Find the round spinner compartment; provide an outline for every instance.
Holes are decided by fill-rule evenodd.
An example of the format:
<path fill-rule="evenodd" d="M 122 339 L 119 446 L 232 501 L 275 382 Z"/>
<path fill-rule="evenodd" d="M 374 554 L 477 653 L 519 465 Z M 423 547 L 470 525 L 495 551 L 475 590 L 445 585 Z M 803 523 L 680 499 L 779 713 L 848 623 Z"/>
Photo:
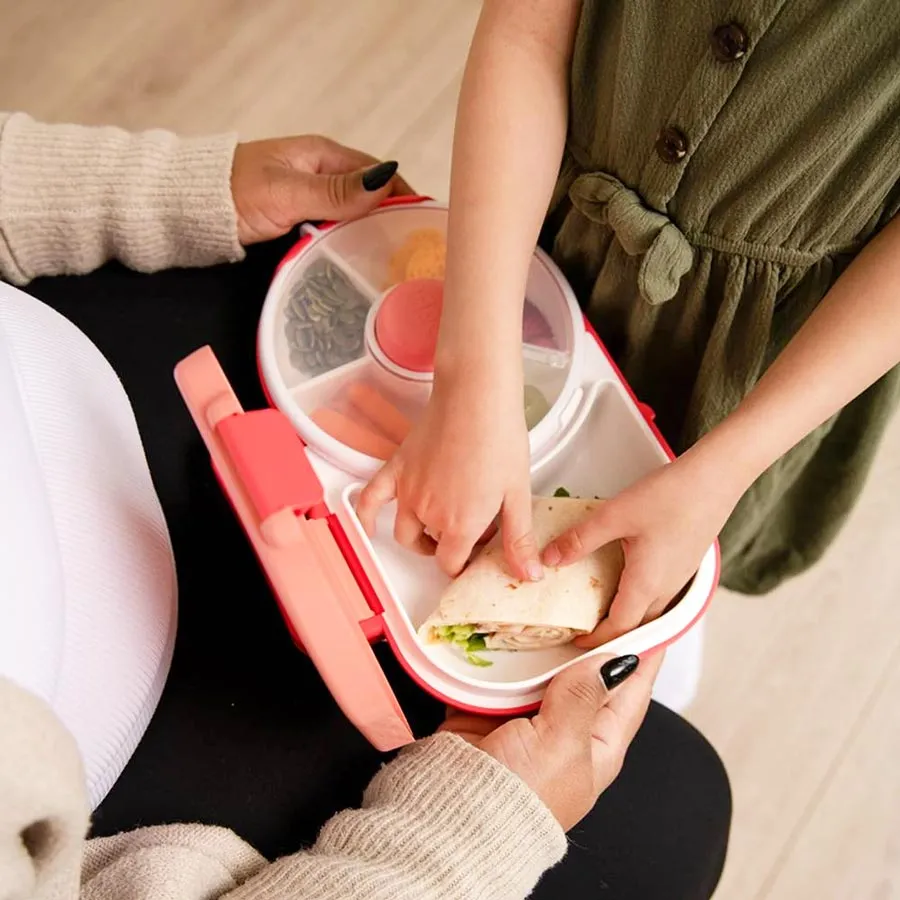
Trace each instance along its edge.
<path fill-rule="evenodd" d="M 260 372 L 270 399 L 290 420 L 306 443 L 343 471 L 367 479 L 396 450 L 429 401 L 433 379 L 433 357 L 442 300 L 447 218 L 447 207 L 427 200 L 386 206 L 361 219 L 306 230 L 307 234 L 285 259 L 271 284 L 262 310 L 258 338 Z M 523 316 L 523 413 L 528 424 L 533 466 L 552 448 L 563 430 L 579 383 L 585 333 L 578 304 L 561 273 L 546 255 L 537 250 L 529 267 Z"/>

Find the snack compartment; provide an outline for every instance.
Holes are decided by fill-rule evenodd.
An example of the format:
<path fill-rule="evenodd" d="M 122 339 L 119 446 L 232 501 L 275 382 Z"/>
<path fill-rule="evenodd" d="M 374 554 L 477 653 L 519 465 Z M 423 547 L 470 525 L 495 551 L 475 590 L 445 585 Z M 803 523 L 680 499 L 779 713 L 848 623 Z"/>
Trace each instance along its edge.
<path fill-rule="evenodd" d="M 329 229 L 327 233 L 311 227 L 306 232 L 317 237 L 326 234 L 326 242 L 331 251 L 364 279 L 378 295 L 401 281 L 417 278 L 443 278 L 447 208 L 426 202 L 398 205 L 389 205 L 361 218 Z"/>
<path fill-rule="evenodd" d="M 392 376 L 367 355 L 319 377 L 302 383 L 291 391 L 290 396 L 297 407 L 305 411 L 308 421 L 305 427 L 318 429 L 315 442 L 322 455 L 340 465 L 352 454 L 351 464 L 356 468 L 367 469 L 387 460 L 396 451 L 424 410 L 431 393 L 431 384 L 402 381 Z"/>
<path fill-rule="evenodd" d="M 274 306 L 265 312 L 260 329 L 260 361 L 274 358 L 274 370 L 268 380 L 276 378 L 282 387 L 289 391 L 306 382 L 318 378 L 357 360 L 365 355 L 365 329 L 369 310 L 378 295 L 367 280 L 324 244 L 320 244 L 308 254 L 299 257 L 284 271 L 282 288 Z"/>
<path fill-rule="evenodd" d="M 303 439 L 354 477 L 369 477 L 386 454 L 386 445 L 365 441 L 361 434 L 341 451 L 312 417 L 319 394 L 367 359 L 387 370 L 382 385 L 399 394 L 405 390 L 403 382 L 431 383 L 434 347 L 426 327 L 442 299 L 413 286 L 441 284 L 444 276 L 448 211 L 444 205 L 421 201 L 387 205 L 357 220 L 302 228 L 306 235 L 289 254 L 275 275 L 262 311 L 258 337 L 259 369 L 271 402 L 291 419 Z M 523 407 L 529 429 L 533 459 L 542 456 L 555 443 L 564 410 L 583 375 L 584 337 L 578 305 L 563 276 L 547 256 L 536 249 L 528 270 L 522 324 L 524 388 Z M 414 412 L 420 411 L 429 391 L 418 390 Z M 333 411 L 324 414 L 335 425 Z"/>

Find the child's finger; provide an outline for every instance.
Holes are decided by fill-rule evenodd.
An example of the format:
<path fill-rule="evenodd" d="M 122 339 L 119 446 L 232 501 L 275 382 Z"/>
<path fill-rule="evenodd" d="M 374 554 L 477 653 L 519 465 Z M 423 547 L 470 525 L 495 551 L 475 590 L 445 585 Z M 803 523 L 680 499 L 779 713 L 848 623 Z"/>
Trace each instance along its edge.
<path fill-rule="evenodd" d="M 530 488 L 508 495 L 504 501 L 501 514 L 502 522 L 501 526 L 506 560 L 514 576 L 521 580 L 537 581 L 542 578 L 543 570 L 540 561 L 539 551 L 532 527 L 532 498 Z"/>
<path fill-rule="evenodd" d="M 451 577 L 457 577 L 465 567 L 470 557 L 481 532 L 481 528 L 476 532 L 460 530 L 442 533 L 436 549 L 436 560 L 443 571 Z"/>
<path fill-rule="evenodd" d="M 608 505 L 604 505 L 601 509 L 561 535 L 545 547 L 542 556 L 543 564 L 552 567 L 564 566 L 574 563 L 595 550 L 623 536 L 608 514 Z"/>
<path fill-rule="evenodd" d="M 489 526 L 478 541 L 477 544 L 482 545 L 486 544 L 495 537 L 499 529 L 498 523 L 495 519 Z"/>
<path fill-rule="evenodd" d="M 576 646 L 586 649 L 592 649 L 608 642 L 638 627 L 644 621 L 646 613 L 657 600 L 656 593 L 648 590 L 643 579 L 638 573 L 636 567 L 626 564 L 616 595 L 613 600 L 608 614 L 598 625 L 592 634 L 575 640 Z"/>
<path fill-rule="evenodd" d="M 437 544 L 426 532 L 425 527 L 410 510 L 399 509 L 394 523 L 394 539 L 402 546 L 421 555 L 434 555 Z"/>
<path fill-rule="evenodd" d="M 358 517 L 365 531 L 370 537 L 374 537 L 376 530 L 376 522 L 378 514 L 382 508 L 396 497 L 396 477 L 393 464 L 389 463 L 383 466 L 361 492 L 356 511 Z"/>

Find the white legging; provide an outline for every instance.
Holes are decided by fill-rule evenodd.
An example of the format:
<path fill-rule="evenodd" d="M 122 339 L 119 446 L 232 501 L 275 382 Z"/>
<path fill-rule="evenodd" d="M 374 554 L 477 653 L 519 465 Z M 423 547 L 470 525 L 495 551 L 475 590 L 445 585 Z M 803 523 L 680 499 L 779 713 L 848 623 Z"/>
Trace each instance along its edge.
<path fill-rule="evenodd" d="M 29 295 L 0 283 L 0 671 L 47 700 L 76 738 L 83 756 L 91 803 L 96 807 L 116 780 L 147 726 L 164 684 L 174 643 L 177 593 L 173 558 L 165 522 L 151 481 L 131 407 L 117 376 L 95 346 L 70 322 Z"/>

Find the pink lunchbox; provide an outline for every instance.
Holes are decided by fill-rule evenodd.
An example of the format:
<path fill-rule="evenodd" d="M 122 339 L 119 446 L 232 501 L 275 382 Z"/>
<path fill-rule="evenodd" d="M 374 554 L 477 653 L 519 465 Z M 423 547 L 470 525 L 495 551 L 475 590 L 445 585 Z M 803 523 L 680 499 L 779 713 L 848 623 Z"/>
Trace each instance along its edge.
<path fill-rule="evenodd" d="M 354 505 L 360 489 L 397 445 L 428 402 L 432 381 L 431 362 L 439 317 L 447 206 L 419 198 L 401 198 L 356 221 L 304 227 L 304 235 L 279 266 L 265 300 L 258 333 L 258 368 L 272 408 L 245 413 L 209 347 L 197 351 L 176 367 L 176 381 L 210 453 L 214 469 L 261 562 L 295 642 L 312 659 L 344 713 L 379 750 L 390 750 L 413 740 L 411 731 L 370 644 L 385 638 L 410 676 L 425 690 L 450 705 L 482 714 L 508 716 L 535 710 L 551 677 L 585 654 L 571 646 L 533 651 L 495 651 L 490 668 L 473 668 L 452 645 L 422 643 L 416 629 L 431 614 L 448 580 L 432 559 L 407 552 L 393 541 L 393 506 L 382 513 L 376 538 L 370 540 L 358 522 Z M 646 406 L 638 401 L 583 316 L 569 285 L 553 262 L 538 249 L 530 264 L 523 321 L 524 407 L 529 426 L 534 493 L 549 494 L 563 486 L 574 495 L 609 497 L 673 457 Z M 715 590 L 719 573 L 718 545 L 711 545 L 689 587 L 663 615 L 591 653 L 647 654 L 676 640 L 702 616 Z"/>

